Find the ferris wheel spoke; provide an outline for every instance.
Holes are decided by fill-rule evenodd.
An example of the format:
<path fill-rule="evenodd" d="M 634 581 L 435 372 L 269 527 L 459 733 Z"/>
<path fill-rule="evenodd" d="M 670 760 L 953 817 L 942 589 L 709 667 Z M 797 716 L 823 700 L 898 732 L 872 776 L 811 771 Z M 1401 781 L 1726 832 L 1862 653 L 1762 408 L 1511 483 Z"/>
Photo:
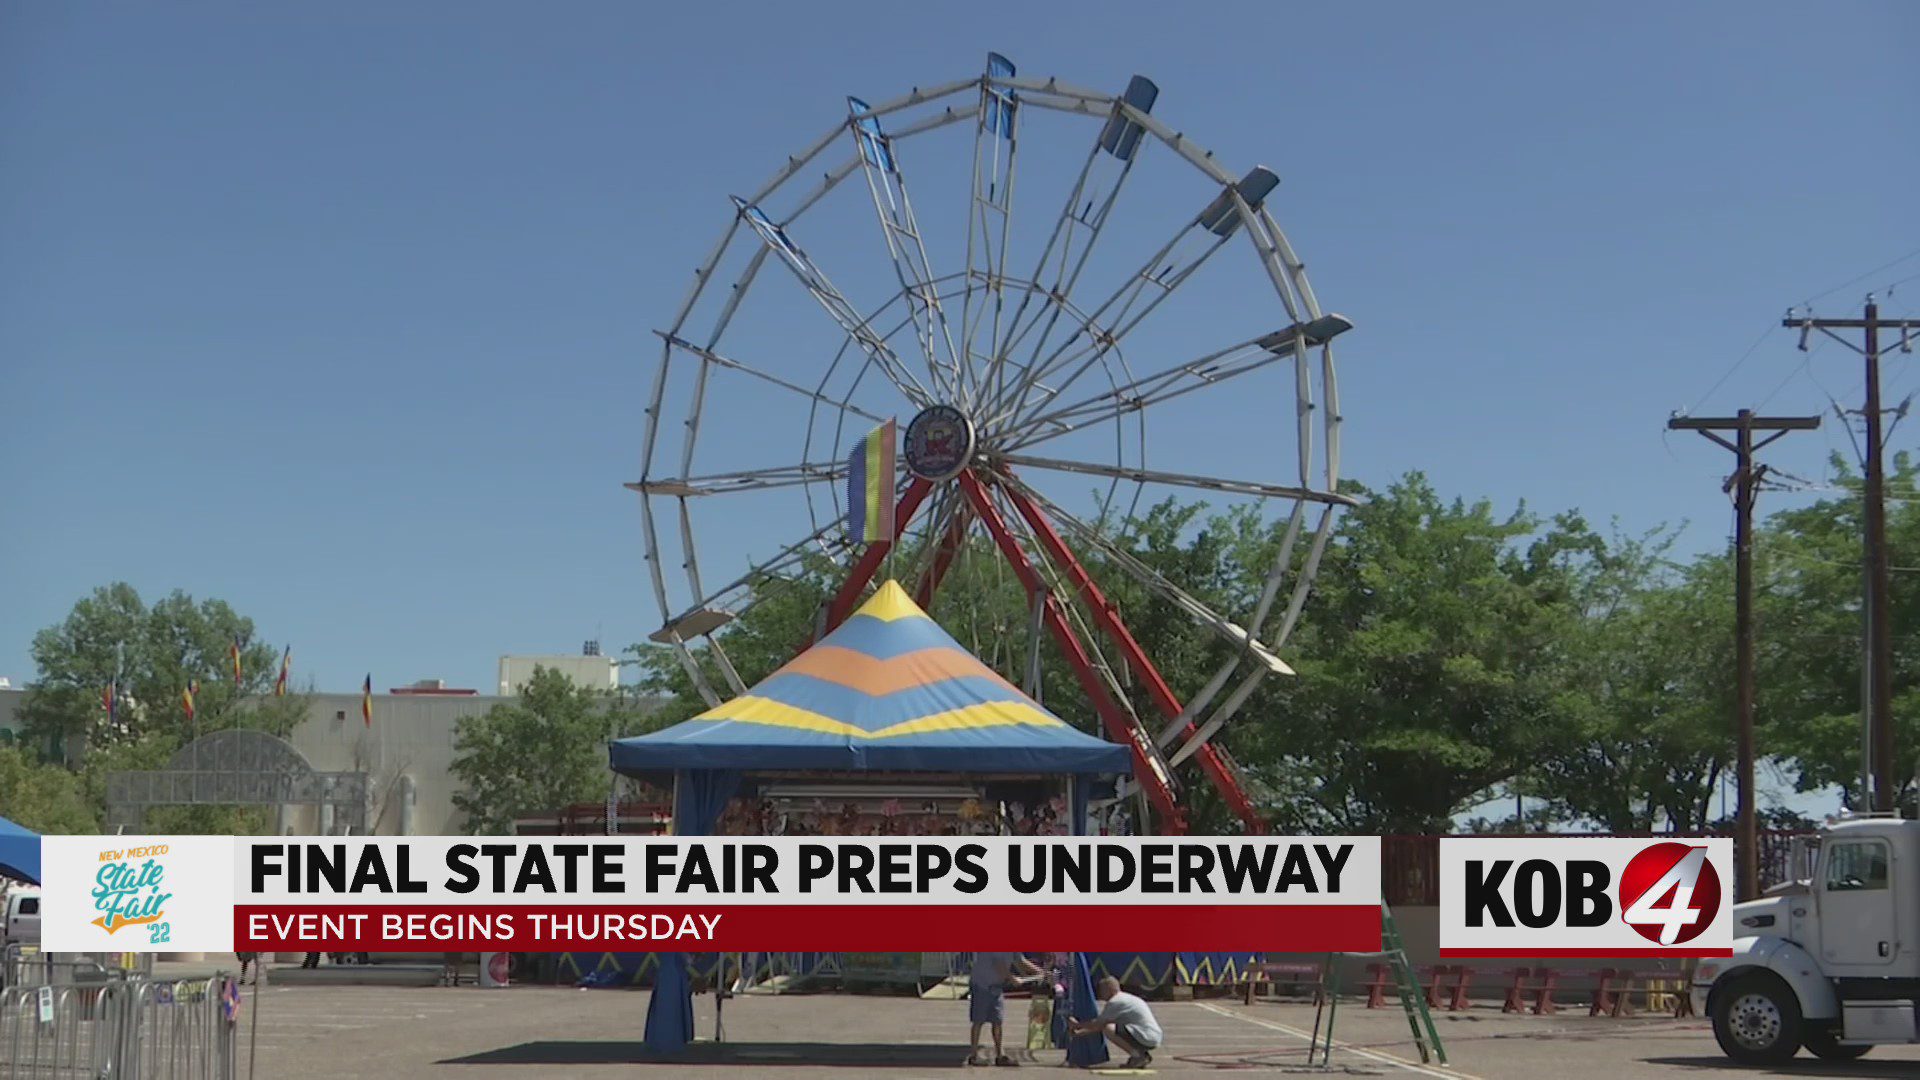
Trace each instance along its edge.
<path fill-rule="evenodd" d="M 738 212 L 766 245 L 770 247 L 832 319 L 869 354 L 902 394 L 923 408 L 934 398 L 887 344 L 877 335 L 805 252 L 758 207 L 736 197 L 734 201 Z"/>
<path fill-rule="evenodd" d="M 1184 487 L 1230 494 L 1269 498 L 1282 498 L 1342 505 L 1358 505 L 1352 496 L 1300 487 L 1136 468 L 1125 466 L 1046 458 L 1002 453 L 996 459 L 1011 465 L 1101 477 L 1137 483 Z"/>
<path fill-rule="evenodd" d="M 1001 358 L 995 346 L 1005 302 L 1005 269 L 1011 233 L 1013 187 L 1018 147 L 1019 99 L 1003 82 L 1016 74 L 1013 63 L 997 53 L 988 53 L 987 71 L 980 81 L 980 96 L 976 119 L 966 246 L 966 287 L 962 319 L 962 343 L 968 375 L 977 379 L 964 400 L 968 406 L 989 392 L 997 372 L 975 369 L 976 358 L 986 359 L 986 369 L 996 369 Z M 991 313 L 985 355 L 978 351 L 979 332 Z"/>
<path fill-rule="evenodd" d="M 998 410 L 997 421 L 1017 420 L 1020 414 L 1045 407 L 1103 358 L 1194 275 L 1240 228 L 1243 211 L 1257 210 L 1279 179 L 1265 167 L 1257 167 L 1237 184 L 1224 190 L 1089 315 L 1087 322 L 1042 361 L 1036 349 L 1034 368 L 1014 401 Z M 1045 386 L 1030 409 L 1025 399 L 1036 386 Z"/>
<path fill-rule="evenodd" d="M 871 114 L 865 101 L 849 97 L 850 127 L 857 144 L 857 157 L 863 169 L 894 270 L 907 303 L 931 379 L 952 395 L 958 391 L 962 377 L 962 360 L 940 301 L 922 233 L 914 214 L 896 142 L 885 133 L 878 117 Z"/>
<path fill-rule="evenodd" d="M 656 331 L 671 347 L 678 348 L 702 360 L 708 365 L 737 371 L 789 391 L 825 407 L 853 414 L 876 423 L 884 422 L 885 418 L 842 400 L 837 400 L 825 394 L 788 381 L 743 361 L 694 344 L 662 331 Z"/>
<path fill-rule="evenodd" d="M 1013 446 L 1025 446 L 1051 439 L 1112 418 L 1116 413 L 1137 412 L 1196 391 L 1210 388 L 1286 359 L 1298 362 L 1305 351 L 1322 346 L 1353 325 L 1341 315 L 1329 314 L 1304 324 L 1297 324 L 1196 358 L 1044 412 L 1034 412 L 1018 420 L 1018 427 L 1033 434 L 1015 438 Z"/>
<path fill-rule="evenodd" d="M 786 487 L 819 482 L 832 482 L 845 477 L 845 465 L 840 462 L 819 462 L 671 478 L 657 478 L 623 484 L 627 488 L 641 493 L 686 498 Z"/>
<path fill-rule="evenodd" d="M 1135 119 L 1149 114 L 1158 95 L 1158 87 L 1144 76 L 1134 75 L 1122 97 L 1114 101 L 1108 120 L 1092 147 L 1037 262 L 1033 282 L 1047 281 L 1048 268 L 1052 266 L 1052 279 L 1045 289 L 1028 289 L 1007 325 L 1004 341 L 997 338 L 994 351 L 996 363 L 1002 362 L 1036 326 L 1042 329 L 1034 350 L 1042 351 L 1063 311 L 1137 159 L 1144 127 Z M 1030 319 L 1023 320 L 1037 293 L 1041 301 Z"/>

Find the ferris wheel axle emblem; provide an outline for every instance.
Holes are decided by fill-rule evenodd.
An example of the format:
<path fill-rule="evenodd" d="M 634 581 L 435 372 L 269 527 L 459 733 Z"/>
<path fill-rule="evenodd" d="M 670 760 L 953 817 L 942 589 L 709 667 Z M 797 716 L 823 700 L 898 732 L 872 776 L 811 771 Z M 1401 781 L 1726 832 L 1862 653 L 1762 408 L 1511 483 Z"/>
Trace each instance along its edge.
<path fill-rule="evenodd" d="M 945 481 L 959 474 L 971 462 L 976 442 L 976 434 L 971 420 L 960 410 L 950 405 L 936 404 L 921 411 L 909 424 L 905 438 L 904 454 L 909 471 L 914 475 L 933 482 Z"/>

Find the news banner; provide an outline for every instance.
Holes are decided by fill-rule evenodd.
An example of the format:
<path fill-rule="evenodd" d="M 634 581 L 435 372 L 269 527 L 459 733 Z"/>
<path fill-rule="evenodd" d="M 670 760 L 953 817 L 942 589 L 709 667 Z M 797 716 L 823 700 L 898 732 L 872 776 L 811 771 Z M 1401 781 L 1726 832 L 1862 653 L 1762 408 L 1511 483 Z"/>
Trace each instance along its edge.
<path fill-rule="evenodd" d="M 1379 837 L 670 837 L 636 838 L 49 836 L 42 841 L 45 945 L 54 951 L 918 951 L 1051 948 L 1144 951 L 1377 952 L 1382 943 L 1382 847 Z M 1560 838 L 1442 839 L 1439 865 L 1441 950 L 1448 955 L 1729 955 L 1731 950 L 1730 841 Z"/>

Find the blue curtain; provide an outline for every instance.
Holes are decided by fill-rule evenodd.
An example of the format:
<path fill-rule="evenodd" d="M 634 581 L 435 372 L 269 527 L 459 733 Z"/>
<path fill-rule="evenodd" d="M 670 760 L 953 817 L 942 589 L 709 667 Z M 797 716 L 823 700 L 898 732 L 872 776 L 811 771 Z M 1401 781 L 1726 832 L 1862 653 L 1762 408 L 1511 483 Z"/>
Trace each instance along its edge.
<path fill-rule="evenodd" d="M 1070 988 L 1071 1013 L 1074 1020 L 1083 1022 L 1098 1016 L 1099 1006 L 1095 997 L 1090 969 L 1084 953 L 1075 953 Z M 1072 1066 L 1086 1068 L 1106 1063 L 1110 1057 L 1106 1040 L 1101 1034 L 1072 1037 L 1067 1049 L 1067 1063 Z"/>
<path fill-rule="evenodd" d="M 738 788 L 740 774 L 735 770 L 680 770 L 675 773 L 673 820 L 674 834 L 678 836 L 710 836 L 727 804 Z"/>
<path fill-rule="evenodd" d="M 692 990 L 685 953 L 657 953 L 658 964 L 645 1024 L 644 1040 L 649 1049 L 659 1052 L 679 1051 L 694 1038 Z M 676 836 L 710 835 L 741 779 L 738 772 L 727 770 L 680 770 L 675 773 L 673 816 L 673 829 Z"/>

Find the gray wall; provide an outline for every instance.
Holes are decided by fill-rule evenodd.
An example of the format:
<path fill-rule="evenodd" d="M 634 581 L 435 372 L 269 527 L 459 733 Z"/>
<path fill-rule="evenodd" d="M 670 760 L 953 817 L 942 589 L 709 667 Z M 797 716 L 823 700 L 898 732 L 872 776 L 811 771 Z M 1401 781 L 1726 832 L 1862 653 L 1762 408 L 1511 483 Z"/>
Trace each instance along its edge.
<path fill-rule="evenodd" d="M 369 832 L 378 835 L 399 835 L 407 824 L 415 835 L 464 834 L 463 822 L 452 801 L 459 784 L 451 773 L 456 725 L 461 718 L 478 716 L 508 699 L 492 696 L 374 695 L 372 725 L 362 724 L 360 694 L 313 694 L 307 718 L 290 733 L 289 740 L 318 771 L 367 771 L 371 777 L 372 803 L 369 813 Z M 297 832 L 318 832 L 322 824 L 310 810 L 291 815 L 287 824 Z M 409 781 L 414 797 L 410 815 L 404 808 Z"/>

